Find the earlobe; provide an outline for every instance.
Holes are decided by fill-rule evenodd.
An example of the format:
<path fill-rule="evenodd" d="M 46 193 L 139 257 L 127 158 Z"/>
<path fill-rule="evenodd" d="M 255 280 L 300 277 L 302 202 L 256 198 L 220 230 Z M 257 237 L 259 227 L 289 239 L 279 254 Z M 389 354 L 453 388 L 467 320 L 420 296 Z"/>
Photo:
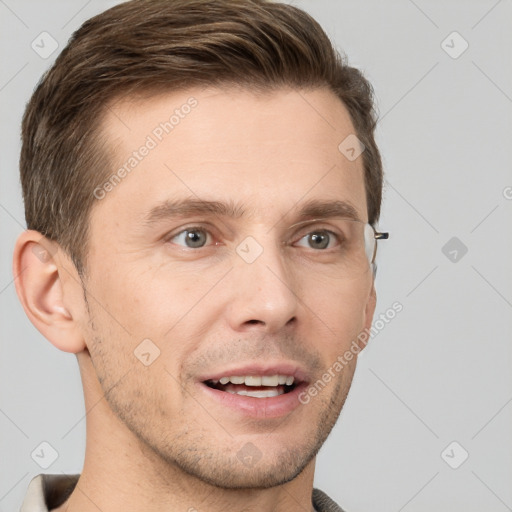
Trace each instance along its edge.
<path fill-rule="evenodd" d="M 63 270 L 59 256 L 60 249 L 57 243 L 46 238 L 38 232 L 33 230 L 27 230 L 19 236 L 15 246 L 13 258 L 13 272 L 16 291 L 20 301 L 28 317 L 35 327 L 55 346 L 62 351 L 76 353 L 84 350 L 85 344 L 78 325 L 65 300 L 62 276 Z"/>

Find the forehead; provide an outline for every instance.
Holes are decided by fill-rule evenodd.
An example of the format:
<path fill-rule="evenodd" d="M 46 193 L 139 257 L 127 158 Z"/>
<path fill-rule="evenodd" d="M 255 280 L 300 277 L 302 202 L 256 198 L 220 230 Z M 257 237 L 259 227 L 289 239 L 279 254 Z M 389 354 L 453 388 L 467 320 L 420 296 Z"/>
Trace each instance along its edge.
<path fill-rule="evenodd" d="M 103 132 L 112 149 L 114 162 L 107 193 L 94 207 L 106 215 L 115 214 L 121 225 L 124 219 L 132 223 L 144 217 L 157 205 L 170 200 L 177 201 L 187 198 L 243 204 L 249 215 L 245 216 L 271 222 L 303 201 L 318 199 L 343 200 L 353 205 L 362 220 L 367 219 L 362 157 L 351 161 L 338 149 L 341 142 L 355 133 L 348 111 L 341 101 L 327 89 L 304 91 L 284 89 L 260 93 L 238 89 L 195 88 L 147 97 L 129 98 L 110 106 L 103 124 Z"/>

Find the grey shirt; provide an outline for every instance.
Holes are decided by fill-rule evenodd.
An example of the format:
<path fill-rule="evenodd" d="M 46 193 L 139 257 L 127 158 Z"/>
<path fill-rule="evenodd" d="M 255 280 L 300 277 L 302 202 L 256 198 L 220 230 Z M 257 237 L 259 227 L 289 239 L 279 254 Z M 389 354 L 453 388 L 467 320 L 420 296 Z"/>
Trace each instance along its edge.
<path fill-rule="evenodd" d="M 71 494 L 79 478 L 79 474 L 66 475 L 62 474 L 40 474 L 31 480 L 26 493 L 20 512 L 47 512 L 62 505 Z M 313 489 L 312 498 L 312 503 L 316 512 L 344 512 L 341 508 L 323 492 L 317 489 Z"/>

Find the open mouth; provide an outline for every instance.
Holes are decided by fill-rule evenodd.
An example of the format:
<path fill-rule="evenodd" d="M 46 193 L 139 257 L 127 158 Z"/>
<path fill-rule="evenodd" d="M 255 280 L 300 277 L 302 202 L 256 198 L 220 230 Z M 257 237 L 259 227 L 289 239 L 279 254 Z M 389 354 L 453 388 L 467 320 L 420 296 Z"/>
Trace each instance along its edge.
<path fill-rule="evenodd" d="M 237 376 L 223 377 L 218 380 L 211 379 L 204 381 L 204 384 L 213 389 L 229 393 L 256 398 L 269 398 L 278 396 L 289 393 L 295 389 L 298 383 L 294 377 L 285 375 L 261 376 L 250 375 L 252 376 Z"/>

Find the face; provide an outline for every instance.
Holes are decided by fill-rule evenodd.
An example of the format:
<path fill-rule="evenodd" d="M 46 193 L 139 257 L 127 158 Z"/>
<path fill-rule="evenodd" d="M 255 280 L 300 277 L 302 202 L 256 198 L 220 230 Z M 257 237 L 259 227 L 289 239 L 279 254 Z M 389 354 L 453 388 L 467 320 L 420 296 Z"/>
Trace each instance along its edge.
<path fill-rule="evenodd" d="M 372 272 L 340 276 L 325 271 L 339 255 L 336 237 L 325 232 L 333 227 L 332 205 L 367 221 L 362 159 L 348 160 L 337 147 L 354 129 L 344 105 L 326 89 L 307 92 L 281 90 L 257 96 L 244 90 L 193 89 L 182 92 L 115 104 L 104 123 L 105 136 L 112 142 L 118 166 L 111 171 L 120 177 L 96 192 L 98 199 L 91 213 L 82 330 L 98 380 L 115 415 L 146 445 L 164 461 L 221 488 L 267 488 L 293 479 L 311 462 L 334 425 L 344 403 L 355 368 L 355 358 L 334 373 L 332 366 L 371 321 L 375 305 Z M 325 384 L 305 405 L 298 396 L 319 380 Z M 320 223 L 301 225 L 319 215 L 325 216 Z M 331 368 L 331 379 L 321 377 Z"/>

